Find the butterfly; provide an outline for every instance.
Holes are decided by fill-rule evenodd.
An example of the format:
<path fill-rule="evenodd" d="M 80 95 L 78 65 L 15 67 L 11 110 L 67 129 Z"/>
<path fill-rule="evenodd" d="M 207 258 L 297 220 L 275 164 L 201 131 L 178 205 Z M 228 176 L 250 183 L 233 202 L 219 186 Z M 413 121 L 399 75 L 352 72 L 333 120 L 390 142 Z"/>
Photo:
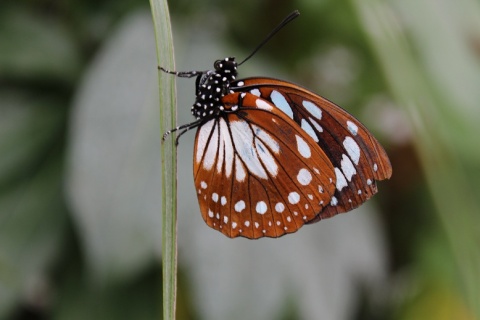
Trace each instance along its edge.
<path fill-rule="evenodd" d="M 392 168 L 386 152 L 365 126 L 347 112 L 332 102 L 298 85 L 286 81 L 265 77 L 237 79 L 237 67 L 247 60 L 282 27 L 299 15 L 298 11 L 294 11 L 278 25 L 252 53 L 240 63 L 236 62 L 234 56 L 215 61 L 214 70 L 178 72 L 159 68 L 163 71 L 181 77 L 196 77 L 196 99 L 191 111 L 196 120 L 165 133 L 164 140 L 172 131 L 183 130 L 177 137 L 177 143 L 180 136 L 190 129 L 197 128 L 193 158 L 193 170 L 195 187 L 202 217 L 209 226 L 232 238 L 239 237 L 254 239 L 265 237 L 278 237 L 295 232 L 305 224 L 309 224 L 356 208 L 377 192 L 376 181 L 391 178 Z"/>

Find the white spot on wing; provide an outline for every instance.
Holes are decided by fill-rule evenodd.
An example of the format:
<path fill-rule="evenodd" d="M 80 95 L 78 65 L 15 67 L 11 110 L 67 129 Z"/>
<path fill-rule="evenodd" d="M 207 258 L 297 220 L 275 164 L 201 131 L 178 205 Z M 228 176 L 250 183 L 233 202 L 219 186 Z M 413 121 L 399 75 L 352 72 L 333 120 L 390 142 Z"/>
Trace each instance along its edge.
<path fill-rule="evenodd" d="M 300 169 L 298 174 L 297 176 L 297 180 L 300 184 L 305 186 L 309 184 L 312 180 L 312 176 L 310 172 L 307 169 L 303 168 L 301 169 Z"/>
<path fill-rule="evenodd" d="M 201 181 L 200 186 L 201 184 L 201 188 L 206 189 L 207 187 L 207 183 L 205 181 Z"/>
<path fill-rule="evenodd" d="M 344 154 L 342 155 L 341 166 L 342 170 L 344 174 L 348 181 L 351 181 L 353 175 L 356 174 L 356 170 L 354 166 L 348 157 Z"/>
<path fill-rule="evenodd" d="M 343 145 L 348 154 L 355 164 L 358 165 L 360 157 L 360 149 L 358 145 L 355 140 L 352 137 L 348 136 L 343 140 Z"/>
<path fill-rule="evenodd" d="M 268 179 L 268 176 L 263 167 L 258 157 L 255 145 L 252 144 L 254 137 L 252 132 L 247 122 L 243 121 L 230 121 L 230 129 L 231 127 L 233 141 L 238 155 L 246 166 L 248 171 L 254 175 L 260 178 L 264 179 Z M 238 170 L 238 167 L 235 169 Z"/>
<path fill-rule="evenodd" d="M 279 144 L 277 140 L 276 140 L 269 134 L 264 130 L 256 125 L 252 125 L 252 127 L 256 136 L 264 142 L 274 153 L 278 154 L 280 150 Z"/>
<path fill-rule="evenodd" d="M 242 200 L 241 200 L 237 202 L 234 207 L 235 211 L 239 213 L 245 209 L 245 202 Z"/>
<path fill-rule="evenodd" d="M 258 99 L 256 99 L 256 104 L 259 109 L 261 109 L 269 111 L 273 110 L 273 106 L 264 100 L 260 98 Z"/>
<path fill-rule="evenodd" d="M 278 142 L 273 137 L 257 126 L 253 125 L 250 127 L 246 121 L 231 121 L 230 126 L 233 140 L 236 150 L 246 169 L 240 165 L 240 161 L 237 161 L 238 157 L 236 157 L 236 179 L 242 182 L 245 177 L 245 170 L 256 176 L 263 179 L 268 179 L 267 170 L 270 175 L 276 176 L 278 172 L 278 166 L 270 150 L 277 154 L 280 149 Z"/>
<path fill-rule="evenodd" d="M 212 212 L 209 208 L 208 215 L 210 218 L 213 218 L 214 216 L 213 210 Z"/>
<path fill-rule="evenodd" d="M 235 229 L 237 227 L 237 223 L 236 222 L 232 222 L 232 229 Z"/>
<path fill-rule="evenodd" d="M 320 108 L 316 105 L 309 101 L 305 100 L 302 103 L 303 106 L 315 117 L 320 120 L 321 118 L 322 120 L 322 112 Z"/>
<path fill-rule="evenodd" d="M 282 213 L 284 211 L 285 207 L 283 203 L 279 202 L 275 205 L 275 209 L 278 213 Z"/>
<path fill-rule="evenodd" d="M 275 159 L 270 152 L 266 147 L 260 140 L 256 138 L 255 141 L 255 146 L 258 154 L 265 168 L 271 175 L 275 177 L 278 173 L 278 167 L 276 163 Z"/>
<path fill-rule="evenodd" d="M 241 161 L 237 155 L 235 155 L 235 176 L 237 181 L 242 182 L 245 180 L 246 174 L 245 169 Z"/>
<path fill-rule="evenodd" d="M 358 131 L 358 126 L 352 122 L 350 121 L 345 122 L 347 123 L 347 127 L 350 132 L 354 135 L 357 135 Z"/>
<path fill-rule="evenodd" d="M 252 94 L 258 97 L 261 95 L 260 91 L 257 89 L 253 89 L 249 92 Z"/>
<path fill-rule="evenodd" d="M 218 150 L 218 135 L 219 133 L 218 126 L 214 126 L 213 132 L 210 139 L 208 140 L 208 144 L 202 164 L 204 169 L 206 170 L 210 170 L 212 168 L 216 158 Z"/>
<path fill-rule="evenodd" d="M 212 199 L 215 203 L 218 202 L 219 196 L 217 193 L 213 193 L 212 195 Z"/>
<path fill-rule="evenodd" d="M 265 202 L 264 201 L 260 201 L 258 202 L 257 203 L 256 208 L 256 212 L 263 215 L 267 210 L 267 206 Z"/>
<path fill-rule="evenodd" d="M 308 134 L 317 142 L 319 141 L 319 140 L 315 132 L 309 123 L 304 119 L 302 119 L 301 122 L 301 128 Z"/>
<path fill-rule="evenodd" d="M 222 196 L 221 199 L 221 205 L 224 206 L 227 202 L 227 200 L 225 196 Z"/>
<path fill-rule="evenodd" d="M 290 192 L 288 196 L 288 199 L 291 204 L 297 204 L 299 202 L 300 198 L 299 194 L 296 192 Z"/>
<path fill-rule="evenodd" d="M 220 140 L 223 140 L 224 151 L 225 171 L 226 176 L 229 178 L 232 172 L 233 162 L 233 155 L 234 155 L 232 142 L 228 128 L 228 127 L 224 119 L 220 119 L 219 126 L 220 124 Z M 218 170 L 218 166 L 217 164 L 217 168 Z"/>
<path fill-rule="evenodd" d="M 309 119 L 310 121 L 318 132 L 323 132 L 323 129 L 318 122 L 313 119 L 310 116 Z"/>
<path fill-rule="evenodd" d="M 338 204 L 338 201 L 336 197 L 334 195 L 331 199 L 330 205 L 335 206 Z"/>
<path fill-rule="evenodd" d="M 344 175 L 343 174 L 340 170 L 339 168 L 335 167 L 334 170 L 335 170 L 336 178 L 336 187 L 338 191 L 340 191 L 345 187 L 348 185 Z"/>
<path fill-rule="evenodd" d="M 198 136 L 196 148 L 197 151 L 196 156 L 196 162 L 198 163 L 201 161 L 204 154 L 207 143 L 214 124 L 215 124 L 215 119 L 213 119 L 204 124 L 199 128 L 198 132 Z"/>
<path fill-rule="evenodd" d="M 216 167 L 217 171 L 220 175 L 223 165 L 225 148 L 224 147 L 225 142 L 224 139 L 225 135 L 229 138 L 229 134 L 227 129 L 226 128 L 226 124 L 224 119 L 220 118 L 219 120 L 219 124 L 220 132 L 219 131 L 220 136 L 218 149 L 217 158 L 217 162 Z M 223 131 L 225 130 L 226 132 Z"/>
<path fill-rule="evenodd" d="M 297 148 L 300 154 L 305 158 L 310 158 L 311 154 L 311 151 L 309 146 L 305 140 L 301 137 L 297 135 L 294 136 L 296 136 Z"/>
<path fill-rule="evenodd" d="M 270 96 L 270 98 L 275 105 L 292 119 L 293 119 L 293 112 L 289 104 L 285 98 L 282 94 L 275 90 L 273 90 Z"/>

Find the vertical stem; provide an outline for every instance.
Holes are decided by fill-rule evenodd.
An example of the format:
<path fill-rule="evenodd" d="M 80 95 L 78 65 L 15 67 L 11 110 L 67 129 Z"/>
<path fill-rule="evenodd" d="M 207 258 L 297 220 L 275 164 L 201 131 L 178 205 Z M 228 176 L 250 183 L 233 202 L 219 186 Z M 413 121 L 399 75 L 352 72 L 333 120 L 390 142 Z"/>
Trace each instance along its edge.
<path fill-rule="evenodd" d="M 176 156 L 175 139 L 170 137 L 161 144 L 162 174 L 162 268 L 163 319 L 168 320 L 175 320 L 177 274 L 177 235 L 176 202 L 177 198 L 176 189 Z M 157 64 L 170 70 L 174 70 L 174 56 L 173 43 L 168 5 L 166 0 L 150 0 L 156 40 L 157 56 Z M 166 131 L 176 126 L 176 97 L 175 78 L 160 71 L 158 76 L 159 82 L 160 128 L 161 136 Z"/>

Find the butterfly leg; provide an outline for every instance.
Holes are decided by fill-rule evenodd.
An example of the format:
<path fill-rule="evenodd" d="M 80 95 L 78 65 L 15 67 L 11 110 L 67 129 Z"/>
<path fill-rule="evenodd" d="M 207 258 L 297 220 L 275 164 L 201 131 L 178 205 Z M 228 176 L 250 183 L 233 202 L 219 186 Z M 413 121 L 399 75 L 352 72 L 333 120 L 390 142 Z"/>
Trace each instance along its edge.
<path fill-rule="evenodd" d="M 196 127 L 200 126 L 205 119 L 200 119 L 193 122 L 182 125 L 167 131 L 168 132 L 165 132 L 162 138 L 162 141 L 165 141 L 168 136 L 169 135 L 174 132 L 179 131 L 177 130 L 182 130 L 176 139 L 176 145 L 178 145 L 179 140 L 180 136 L 187 132 L 189 130 Z"/>
<path fill-rule="evenodd" d="M 208 71 L 179 71 L 181 72 L 175 71 L 171 71 L 159 66 L 159 67 L 157 68 L 166 73 L 174 75 L 179 77 L 190 78 L 206 73 Z"/>

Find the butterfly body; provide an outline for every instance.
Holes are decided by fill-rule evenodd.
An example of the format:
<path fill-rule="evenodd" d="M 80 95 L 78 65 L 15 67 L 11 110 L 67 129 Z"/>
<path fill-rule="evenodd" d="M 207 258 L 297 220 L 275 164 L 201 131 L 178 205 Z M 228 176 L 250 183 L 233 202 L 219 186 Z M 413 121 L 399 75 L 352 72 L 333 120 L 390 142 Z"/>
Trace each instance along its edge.
<path fill-rule="evenodd" d="M 214 115 L 218 115 L 223 109 L 222 97 L 230 92 L 229 88 L 231 81 L 235 80 L 237 73 L 237 64 L 233 57 L 228 57 L 222 60 L 217 60 L 214 64 L 215 70 L 211 70 L 198 73 L 196 81 L 196 100 L 191 110 L 194 117 L 200 119 Z"/>
<path fill-rule="evenodd" d="M 163 71 L 182 77 L 196 77 L 196 99 L 191 111 L 197 121 L 176 128 L 166 133 L 164 138 L 171 132 L 182 129 L 177 139 L 189 129 L 198 127 L 195 140 L 193 171 L 196 191 L 203 219 L 211 227 L 232 238 L 239 236 L 254 239 L 265 237 L 276 237 L 295 232 L 305 224 L 309 224 L 356 208 L 377 192 L 376 181 L 390 178 L 392 170 L 388 157 L 382 146 L 360 122 L 347 112 L 332 102 L 300 86 L 286 81 L 263 77 L 236 79 L 238 65 L 233 56 L 214 62 L 214 70 L 181 72 Z M 296 11 L 282 22 L 244 62 L 279 29 L 298 15 Z"/>

